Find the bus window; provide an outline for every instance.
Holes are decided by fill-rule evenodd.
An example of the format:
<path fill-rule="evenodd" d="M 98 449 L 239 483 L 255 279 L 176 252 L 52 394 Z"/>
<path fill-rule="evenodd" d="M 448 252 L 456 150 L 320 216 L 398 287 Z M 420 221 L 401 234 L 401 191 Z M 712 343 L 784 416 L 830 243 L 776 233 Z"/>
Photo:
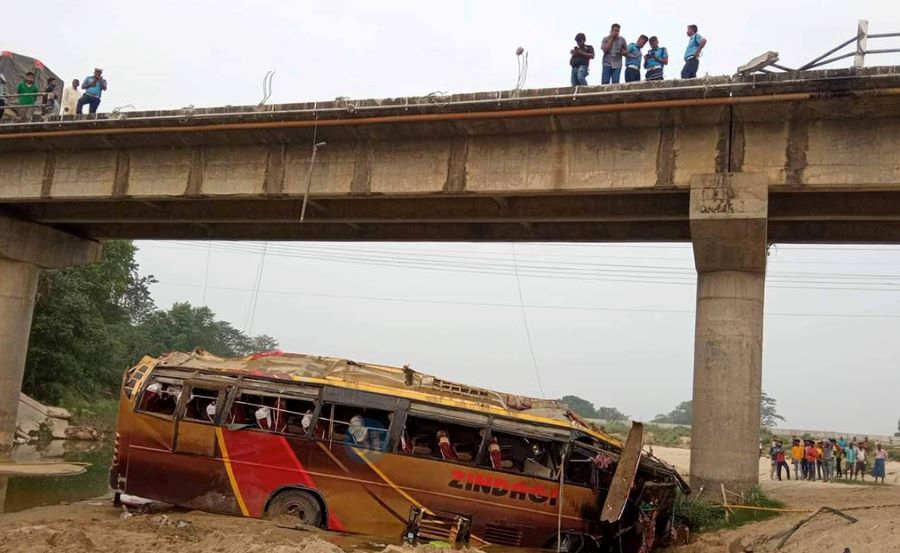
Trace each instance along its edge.
<path fill-rule="evenodd" d="M 562 444 L 554 441 L 537 439 L 500 432 L 492 431 L 488 447 L 488 453 L 482 461 L 482 465 L 505 471 L 520 473 L 530 476 L 555 479 L 557 477 Z"/>
<path fill-rule="evenodd" d="M 144 389 L 136 410 L 139 412 L 149 413 L 168 418 L 173 418 L 183 387 L 182 380 L 169 378 L 154 378 Z"/>
<path fill-rule="evenodd" d="M 402 439 L 397 442 L 396 452 L 420 456 L 472 464 L 477 456 L 483 440 L 483 431 L 478 428 L 411 415 L 407 417 Z"/>
<path fill-rule="evenodd" d="M 332 442 L 340 442 L 372 449 L 384 449 L 387 442 L 391 413 L 387 411 L 363 407 L 325 403 L 322 407 L 318 422 L 323 423 L 324 437 Z"/>
<path fill-rule="evenodd" d="M 249 427 L 271 432 L 306 435 L 316 406 L 313 401 L 273 395 L 239 392 L 232 405 L 230 416 L 233 422 L 239 424 L 245 424 Z"/>
<path fill-rule="evenodd" d="M 219 402 L 219 391 L 214 389 L 191 386 L 190 395 L 184 413 L 184 419 L 196 422 L 214 423 Z"/>
<path fill-rule="evenodd" d="M 609 488 L 616 465 L 614 458 L 607 453 L 594 451 L 578 446 L 580 440 L 595 448 L 599 448 L 601 444 L 590 437 L 579 437 L 575 442 L 567 458 L 565 470 L 565 478 L 568 483 L 589 487 L 600 488 Z"/>
<path fill-rule="evenodd" d="M 310 428 L 314 418 L 316 404 L 312 401 L 292 398 L 285 398 L 284 410 L 285 418 L 285 432 L 289 434 L 300 435 L 309 435 L 312 431 L 312 437 L 321 438 L 325 437 L 324 424 L 321 422 L 317 422 L 314 428 Z"/>
<path fill-rule="evenodd" d="M 576 447 L 573 447 L 566 461 L 565 474 L 565 479 L 567 483 L 585 486 L 591 486 L 591 481 L 594 461 L 593 456 L 582 450 Z"/>

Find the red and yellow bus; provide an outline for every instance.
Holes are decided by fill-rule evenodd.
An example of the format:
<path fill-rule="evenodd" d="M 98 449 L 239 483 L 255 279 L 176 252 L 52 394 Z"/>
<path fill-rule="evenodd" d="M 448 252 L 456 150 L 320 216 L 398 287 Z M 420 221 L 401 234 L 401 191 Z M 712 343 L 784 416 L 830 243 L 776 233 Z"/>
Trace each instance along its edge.
<path fill-rule="evenodd" d="M 362 534 L 401 537 L 413 509 L 470 516 L 472 539 L 484 544 L 542 547 L 555 545 L 559 530 L 600 543 L 627 533 L 647 532 L 647 512 L 653 511 L 653 533 L 665 534 L 670 529 L 675 488 L 685 485 L 673 468 L 647 455 L 640 456 L 620 521 L 601 523 L 601 511 L 623 451 L 623 443 L 570 415 L 556 402 L 511 395 L 454 383 L 405 368 L 380 366 L 327 357 L 278 353 L 228 359 L 197 350 L 144 359 L 126 372 L 122 388 L 110 484 L 117 495 L 129 494 L 199 510 L 258 518 L 292 516 L 300 523 Z"/>

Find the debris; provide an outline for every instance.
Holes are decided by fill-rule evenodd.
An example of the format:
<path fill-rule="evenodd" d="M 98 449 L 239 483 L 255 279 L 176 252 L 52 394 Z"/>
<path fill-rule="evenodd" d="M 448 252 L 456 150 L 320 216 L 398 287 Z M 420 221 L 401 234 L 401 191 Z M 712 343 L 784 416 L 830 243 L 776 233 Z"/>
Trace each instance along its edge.
<path fill-rule="evenodd" d="M 100 439 L 99 433 L 93 428 L 85 426 L 70 426 L 65 431 L 65 437 L 70 440 L 91 441 L 96 441 Z"/>
<path fill-rule="evenodd" d="M 759 56 L 758 56 L 742 66 L 738 67 L 737 72 L 740 75 L 753 73 L 761 70 L 779 61 L 779 54 L 773 51 L 769 51 Z"/>
<path fill-rule="evenodd" d="M 791 529 L 787 531 L 785 535 L 779 543 L 778 548 L 780 549 L 797 530 L 807 522 L 822 512 L 829 512 L 846 519 L 852 524 L 858 522 L 858 519 L 831 507 L 823 506 L 810 516 L 794 525 Z M 849 549 L 848 547 L 845 551 Z"/>

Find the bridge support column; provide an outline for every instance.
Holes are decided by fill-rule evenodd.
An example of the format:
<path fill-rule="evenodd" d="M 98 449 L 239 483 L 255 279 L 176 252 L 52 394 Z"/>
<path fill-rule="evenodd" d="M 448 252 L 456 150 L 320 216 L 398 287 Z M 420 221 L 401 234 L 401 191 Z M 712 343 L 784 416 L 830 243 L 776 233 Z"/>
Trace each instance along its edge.
<path fill-rule="evenodd" d="M 17 411 L 24 369 L 39 272 L 40 268 L 57 268 L 91 262 L 98 260 L 102 249 L 99 243 L 80 238 L 46 227 L 0 216 L 0 460 L 7 457 L 11 450 L 14 437 Z"/>
<path fill-rule="evenodd" d="M 692 180 L 691 193 L 690 224 L 696 268 L 698 274 L 693 385 L 693 413 L 690 472 L 692 488 L 718 490 L 722 483 L 730 490 L 740 491 L 758 483 L 759 445 L 764 293 L 767 250 L 767 213 L 768 187 L 763 177 L 754 174 L 735 173 L 697 176 Z"/>

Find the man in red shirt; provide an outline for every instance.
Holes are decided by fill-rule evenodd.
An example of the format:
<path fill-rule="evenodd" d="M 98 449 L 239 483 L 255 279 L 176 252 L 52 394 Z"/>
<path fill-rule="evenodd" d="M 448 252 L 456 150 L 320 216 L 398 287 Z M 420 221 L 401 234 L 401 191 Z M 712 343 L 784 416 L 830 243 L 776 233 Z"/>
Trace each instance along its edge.
<path fill-rule="evenodd" d="M 818 456 L 814 441 L 806 441 L 805 455 L 808 469 L 807 478 L 809 480 L 816 480 L 816 462 Z"/>
<path fill-rule="evenodd" d="M 781 472 L 783 466 L 787 475 L 787 480 L 790 480 L 790 469 L 786 461 L 783 444 L 780 440 L 776 440 L 775 445 L 775 457 L 778 480 L 782 481 Z"/>

